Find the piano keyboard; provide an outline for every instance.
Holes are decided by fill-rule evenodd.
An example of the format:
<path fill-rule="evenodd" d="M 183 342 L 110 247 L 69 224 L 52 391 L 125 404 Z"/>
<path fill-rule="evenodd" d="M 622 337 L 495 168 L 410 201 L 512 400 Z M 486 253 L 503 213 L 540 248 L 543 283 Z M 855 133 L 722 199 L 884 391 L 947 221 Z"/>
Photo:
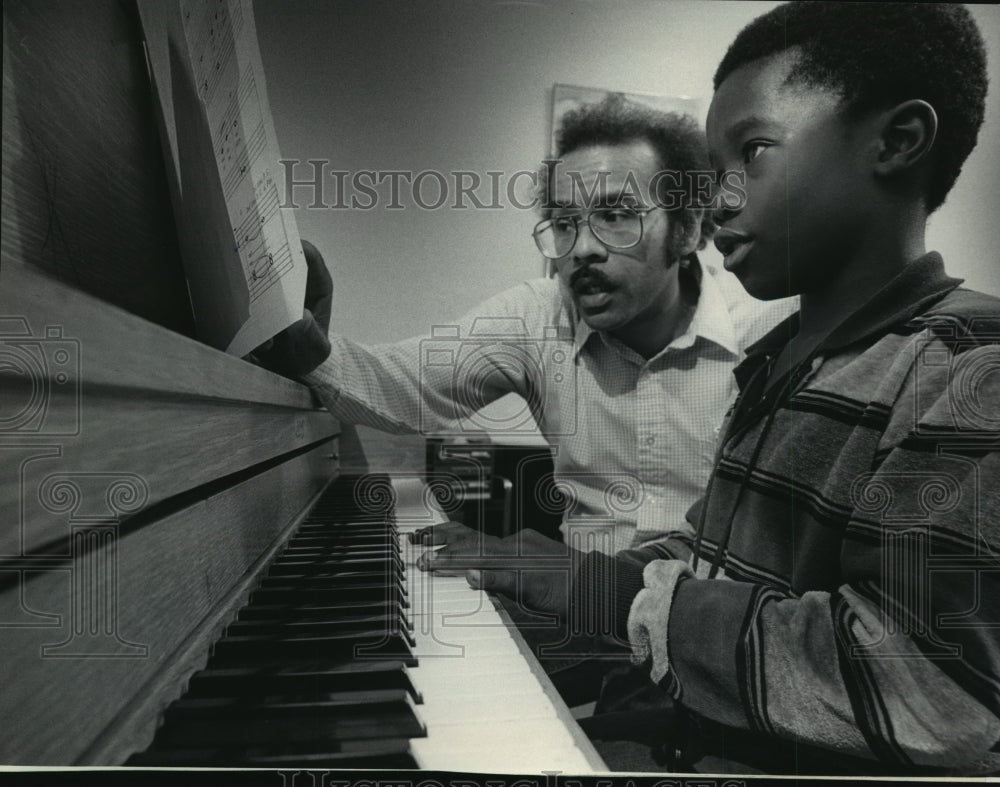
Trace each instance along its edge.
<path fill-rule="evenodd" d="M 266 572 L 247 604 L 214 647 L 205 669 L 191 677 L 187 692 L 167 709 L 152 746 L 129 759 L 128 765 L 172 767 L 226 766 L 249 767 L 423 768 L 502 773 L 589 773 L 606 769 L 512 626 L 508 626 L 485 593 L 471 589 L 463 577 L 429 575 L 416 568 L 416 559 L 426 548 L 409 543 L 409 532 L 444 519 L 418 478 L 394 479 L 390 491 L 386 477 L 369 477 L 337 479 Z"/>

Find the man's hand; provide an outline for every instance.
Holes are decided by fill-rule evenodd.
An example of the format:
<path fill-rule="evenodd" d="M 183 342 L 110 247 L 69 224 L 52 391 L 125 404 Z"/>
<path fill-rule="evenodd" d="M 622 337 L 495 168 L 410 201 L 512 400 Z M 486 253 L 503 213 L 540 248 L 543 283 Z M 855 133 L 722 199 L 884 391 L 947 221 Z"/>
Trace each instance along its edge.
<path fill-rule="evenodd" d="M 525 530 L 503 539 L 491 536 L 480 537 L 479 533 L 449 543 L 436 552 L 426 552 L 417 563 L 422 570 L 453 574 L 464 573 L 471 587 L 497 592 L 521 601 L 527 606 L 541 611 L 556 613 L 566 620 L 574 562 L 570 549 L 561 542 L 550 539 L 533 530 Z"/>
<path fill-rule="evenodd" d="M 303 240 L 302 245 L 307 265 L 307 273 L 303 317 L 278 334 L 272 339 L 255 349 L 252 356 L 260 365 L 286 377 L 297 379 L 314 369 L 328 357 L 331 349 L 328 335 L 332 303 L 333 283 L 323 258 L 314 245 Z"/>

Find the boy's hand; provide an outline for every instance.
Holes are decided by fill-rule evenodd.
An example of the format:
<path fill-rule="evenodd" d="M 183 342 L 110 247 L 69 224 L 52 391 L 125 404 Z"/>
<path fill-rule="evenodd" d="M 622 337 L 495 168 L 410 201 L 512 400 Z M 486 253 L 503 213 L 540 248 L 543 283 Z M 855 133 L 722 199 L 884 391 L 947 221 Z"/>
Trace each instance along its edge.
<path fill-rule="evenodd" d="M 435 546 L 451 544 L 464 539 L 470 539 L 478 537 L 479 532 L 457 521 L 449 521 L 439 524 L 419 529 L 409 534 L 409 539 L 412 544 L 428 546 Z"/>
<path fill-rule="evenodd" d="M 297 379 L 314 369 L 329 356 L 331 348 L 328 336 L 333 292 L 333 283 L 325 263 L 318 250 L 310 242 L 302 240 L 302 245 L 307 265 L 307 276 L 303 317 L 253 351 L 252 357 L 264 367 L 289 378 Z"/>
<path fill-rule="evenodd" d="M 464 573 L 471 586 L 502 594 L 521 601 L 530 608 L 560 615 L 565 621 L 568 610 L 573 567 L 570 551 L 564 543 L 548 538 L 533 530 L 525 530 L 505 538 L 475 535 L 451 543 L 434 552 L 427 552 L 418 560 L 418 566 L 423 570 L 452 574 Z"/>

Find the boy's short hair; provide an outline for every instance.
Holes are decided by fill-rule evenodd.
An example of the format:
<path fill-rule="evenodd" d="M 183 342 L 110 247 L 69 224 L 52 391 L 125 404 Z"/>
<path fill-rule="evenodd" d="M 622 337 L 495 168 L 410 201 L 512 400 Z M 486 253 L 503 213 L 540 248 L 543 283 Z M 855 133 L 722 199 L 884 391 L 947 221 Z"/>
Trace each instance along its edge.
<path fill-rule="evenodd" d="M 679 180 L 660 178 L 657 183 L 660 193 L 654 195 L 663 205 L 680 202 L 684 204 L 670 211 L 685 229 L 690 229 L 696 222 L 701 221 L 701 237 L 698 248 L 703 248 L 714 232 L 715 226 L 707 210 L 702 209 L 695 172 L 710 173 L 705 135 L 695 119 L 685 114 L 664 112 L 629 101 L 621 93 L 612 93 L 599 103 L 584 105 L 563 115 L 557 136 L 555 155 L 556 159 L 583 148 L 600 145 L 623 145 L 638 141 L 648 142 L 657 155 L 659 169 L 678 173 Z M 543 214 L 547 215 L 551 207 L 549 180 L 552 173 L 550 164 L 540 170 L 540 192 Z M 683 195 L 677 193 L 677 186 L 682 186 Z"/>
<path fill-rule="evenodd" d="M 737 35 L 715 73 L 714 86 L 717 90 L 729 74 L 744 64 L 799 46 L 802 55 L 787 81 L 837 90 L 850 110 L 862 111 L 911 99 L 923 99 L 933 106 L 939 119 L 935 154 L 925 199 L 929 212 L 940 206 L 959 175 L 963 163 L 976 144 L 978 131 L 983 121 L 987 84 L 985 48 L 977 25 L 965 7 L 951 4 L 875 2 L 789 2 L 755 19 Z"/>

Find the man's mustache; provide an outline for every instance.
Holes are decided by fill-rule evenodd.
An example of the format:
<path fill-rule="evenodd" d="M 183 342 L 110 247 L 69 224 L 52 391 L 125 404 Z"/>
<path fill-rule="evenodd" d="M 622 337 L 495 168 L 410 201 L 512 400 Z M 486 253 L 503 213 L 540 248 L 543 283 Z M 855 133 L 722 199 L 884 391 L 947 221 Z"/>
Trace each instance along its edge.
<path fill-rule="evenodd" d="M 612 283 L 603 272 L 598 269 L 587 266 L 574 271 L 571 275 L 569 282 L 571 289 L 575 289 L 582 284 L 589 286 L 596 286 L 602 289 L 612 289 Z"/>

